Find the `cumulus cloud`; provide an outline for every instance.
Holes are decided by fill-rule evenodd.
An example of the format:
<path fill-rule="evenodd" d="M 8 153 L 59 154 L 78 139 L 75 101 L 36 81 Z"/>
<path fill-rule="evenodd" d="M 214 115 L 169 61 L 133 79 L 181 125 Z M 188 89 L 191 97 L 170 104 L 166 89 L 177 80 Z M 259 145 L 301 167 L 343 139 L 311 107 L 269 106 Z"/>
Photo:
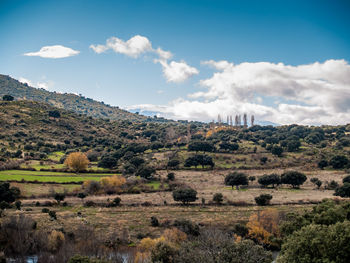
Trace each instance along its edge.
<path fill-rule="evenodd" d="M 157 60 L 155 61 L 159 63 L 162 65 L 163 73 L 165 77 L 168 82 L 173 82 L 178 83 L 182 82 L 199 73 L 199 72 L 196 68 L 189 66 L 186 62 L 182 61 L 178 62 L 172 60 L 169 64 L 166 60 Z"/>
<path fill-rule="evenodd" d="M 236 65 L 227 61 L 206 61 L 201 64 L 209 65 L 217 71 L 209 78 L 201 80 L 200 84 L 203 90 L 189 95 L 186 99 L 182 98 L 175 100 L 165 106 L 159 107 L 164 116 L 177 119 L 211 120 L 216 118 L 218 114 L 225 116 L 245 113 L 254 114 L 257 120 L 263 120 L 283 124 L 297 123 L 302 124 L 342 124 L 350 122 L 350 65 L 344 60 L 328 60 L 322 63 L 316 62 L 311 64 L 294 66 L 277 63 L 262 62 L 254 63 L 243 63 Z"/>
<path fill-rule="evenodd" d="M 53 58 L 55 59 L 60 58 L 64 58 L 74 56 L 79 54 L 81 52 L 70 48 L 62 46 L 63 45 L 54 45 L 52 46 L 46 46 L 42 47 L 39 51 L 35 52 L 31 52 L 23 54 L 26 56 L 38 56 L 44 58 Z"/>
<path fill-rule="evenodd" d="M 116 37 L 112 37 L 108 39 L 107 40 L 105 45 L 90 45 L 90 48 L 94 50 L 97 54 L 102 53 L 110 49 L 117 53 L 119 53 L 124 54 L 131 57 L 136 58 L 141 54 L 152 50 L 152 45 L 148 38 L 138 35 L 137 35 L 124 42 L 123 40 Z"/>
<path fill-rule="evenodd" d="M 186 80 L 194 75 L 198 74 L 199 72 L 196 68 L 189 66 L 186 62 L 182 61 L 178 62 L 174 61 L 168 62 L 173 56 L 173 55 L 170 51 L 166 51 L 159 47 L 156 49 L 152 47 L 152 43 L 147 37 L 136 35 L 126 41 L 116 37 L 112 37 L 107 40 L 105 45 L 97 44 L 99 45 L 90 45 L 90 47 L 95 53 L 100 54 L 112 49 L 115 53 L 119 53 L 133 58 L 137 58 L 144 54 L 151 54 L 156 57 L 154 60 L 155 63 L 161 64 L 163 71 L 165 77 L 168 82 L 173 82 L 178 83 L 182 82 Z"/>
<path fill-rule="evenodd" d="M 28 86 L 37 88 L 42 89 L 49 90 L 49 88 L 50 84 L 47 82 L 41 82 L 43 81 L 33 83 L 33 82 L 28 79 L 21 77 L 19 78 L 19 82 L 27 84 Z"/>

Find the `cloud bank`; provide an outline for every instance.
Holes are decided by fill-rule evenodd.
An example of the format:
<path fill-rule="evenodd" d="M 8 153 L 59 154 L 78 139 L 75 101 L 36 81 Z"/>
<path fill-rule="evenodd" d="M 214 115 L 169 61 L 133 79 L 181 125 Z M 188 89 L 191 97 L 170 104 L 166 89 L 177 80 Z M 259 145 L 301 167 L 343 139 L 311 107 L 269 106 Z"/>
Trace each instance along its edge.
<path fill-rule="evenodd" d="M 106 44 L 90 45 L 90 47 L 95 53 L 100 54 L 112 49 L 116 53 L 123 54 L 132 58 L 137 58 L 144 54 L 150 53 L 158 57 L 154 61 L 154 63 L 158 63 L 162 66 L 163 74 L 167 81 L 168 82 L 180 83 L 185 81 L 194 75 L 198 74 L 200 72 L 195 68 L 190 66 L 184 61 L 177 62 L 175 61 L 167 62 L 174 56 L 170 51 L 166 51 L 160 48 L 154 49 L 150 40 L 146 37 L 138 35 L 136 35 L 125 41 L 116 37 L 111 37 L 106 40 Z"/>
<path fill-rule="evenodd" d="M 202 61 L 202 65 L 213 67 L 215 71 L 211 77 L 200 81 L 201 91 L 194 93 L 188 94 L 187 98 L 179 98 L 166 105 L 136 105 L 128 108 L 137 108 L 159 112 L 166 117 L 180 119 L 212 120 L 217 118 L 218 113 L 224 116 L 246 113 L 254 114 L 257 120 L 264 120 L 282 124 L 296 123 L 301 124 L 342 124 L 350 122 L 350 65 L 344 60 L 328 60 L 322 63 L 316 62 L 312 64 L 293 66 L 280 63 L 276 64 L 267 62 L 233 64 L 227 61 L 212 61 Z"/>
<path fill-rule="evenodd" d="M 45 46 L 41 48 L 38 52 L 33 52 L 25 53 L 24 56 L 38 56 L 44 58 L 51 58 L 55 59 L 60 58 L 64 58 L 74 56 L 79 54 L 81 52 L 70 48 L 62 46 L 63 45 L 54 45 L 52 46 Z"/>

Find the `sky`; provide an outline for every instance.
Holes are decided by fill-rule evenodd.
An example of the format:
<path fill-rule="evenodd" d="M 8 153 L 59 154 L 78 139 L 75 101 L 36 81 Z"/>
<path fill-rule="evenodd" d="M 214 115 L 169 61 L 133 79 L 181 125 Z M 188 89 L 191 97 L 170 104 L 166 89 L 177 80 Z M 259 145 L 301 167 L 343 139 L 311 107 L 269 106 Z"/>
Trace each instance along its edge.
<path fill-rule="evenodd" d="M 210 121 L 220 114 L 224 120 L 229 115 L 243 114 L 254 115 L 257 121 L 268 121 L 280 124 L 303 124 L 310 125 L 350 123 L 350 1 L 344 0 L 301 0 L 285 1 L 259 0 L 232 1 L 215 0 L 155 1 L 61 0 L 57 1 L 47 0 L 0 0 L 0 73 L 9 75 L 32 86 L 58 92 L 74 93 L 133 111 L 152 112 L 167 118 Z"/>

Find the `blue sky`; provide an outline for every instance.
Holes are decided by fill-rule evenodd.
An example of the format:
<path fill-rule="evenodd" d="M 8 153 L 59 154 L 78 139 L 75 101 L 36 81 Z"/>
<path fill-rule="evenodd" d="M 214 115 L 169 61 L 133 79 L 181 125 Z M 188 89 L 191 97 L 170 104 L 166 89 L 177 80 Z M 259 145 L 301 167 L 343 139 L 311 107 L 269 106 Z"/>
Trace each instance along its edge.
<path fill-rule="evenodd" d="M 310 123 L 317 117 L 316 123 L 337 123 L 336 119 L 348 114 L 349 84 L 348 79 L 350 55 L 350 1 L 296 1 L 190 1 L 114 1 L 70 0 L 50 1 L 0 0 L 0 73 L 27 80 L 34 85 L 62 92 L 74 92 L 114 105 L 158 111 L 166 117 L 207 120 L 218 114 L 227 115 L 244 110 L 265 120 Z M 152 44 L 152 50 L 142 51 L 136 58 L 127 53 L 117 52 L 110 48 L 104 52 L 96 53 L 91 45 L 106 45 L 106 40 L 115 37 L 124 42 L 135 36 L 145 37 Z M 159 58 L 155 51 L 158 47 L 174 55 L 164 63 L 172 68 L 172 61 L 188 66 L 191 73 L 173 82 L 170 75 L 177 73 L 170 67 L 168 75 L 164 75 L 164 66 L 154 60 Z M 60 45 L 80 52 L 74 56 L 54 59 L 37 56 L 23 56 L 27 53 L 38 52 L 42 47 Z M 311 99 L 316 85 L 321 85 L 324 90 L 325 98 Z M 341 98 L 330 92 L 335 89 L 342 89 Z M 301 73 L 299 65 L 312 65 Z M 217 61 L 227 61 L 225 67 L 218 67 Z M 252 87 L 251 78 L 261 81 Z M 300 116 L 294 116 L 297 108 L 302 111 Z M 315 114 L 306 119 L 302 114 Z M 339 106 L 340 101 L 344 104 L 340 111 Z M 319 79 L 324 79 L 324 83 L 318 83 Z M 276 63 L 284 63 L 282 68 Z M 281 91 L 284 85 L 290 86 Z M 263 65 L 258 62 L 269 63 Z M 321 66 L 315 65 L 319 61 Z M 324 100 L 328 103 L 325 107 Z"/>

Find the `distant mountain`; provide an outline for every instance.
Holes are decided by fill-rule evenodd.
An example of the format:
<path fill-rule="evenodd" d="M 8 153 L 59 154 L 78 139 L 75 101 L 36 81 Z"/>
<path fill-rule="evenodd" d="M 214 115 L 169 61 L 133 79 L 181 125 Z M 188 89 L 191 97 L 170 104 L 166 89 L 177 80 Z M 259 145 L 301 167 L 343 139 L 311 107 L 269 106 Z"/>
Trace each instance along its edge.
<path fill-rule="evenodd" d="M 17 80 L 5 75 L 0 75 L 0 96 L 8 94 L 12 96 L 17 100 L 27 100 L 47 103 L 55 107 L 94 117 L 95 118 L 107 118 L 113 120 L 128 120 L 132 121 L 136 120 L 140 121 L 150 119 L 145 116 L 129 112 L 118 107 L 114 107 L 85 97 L 69 93 L 64 93 L 64 94 L 31 87 L 26 84 L 22 83 Z"/>

